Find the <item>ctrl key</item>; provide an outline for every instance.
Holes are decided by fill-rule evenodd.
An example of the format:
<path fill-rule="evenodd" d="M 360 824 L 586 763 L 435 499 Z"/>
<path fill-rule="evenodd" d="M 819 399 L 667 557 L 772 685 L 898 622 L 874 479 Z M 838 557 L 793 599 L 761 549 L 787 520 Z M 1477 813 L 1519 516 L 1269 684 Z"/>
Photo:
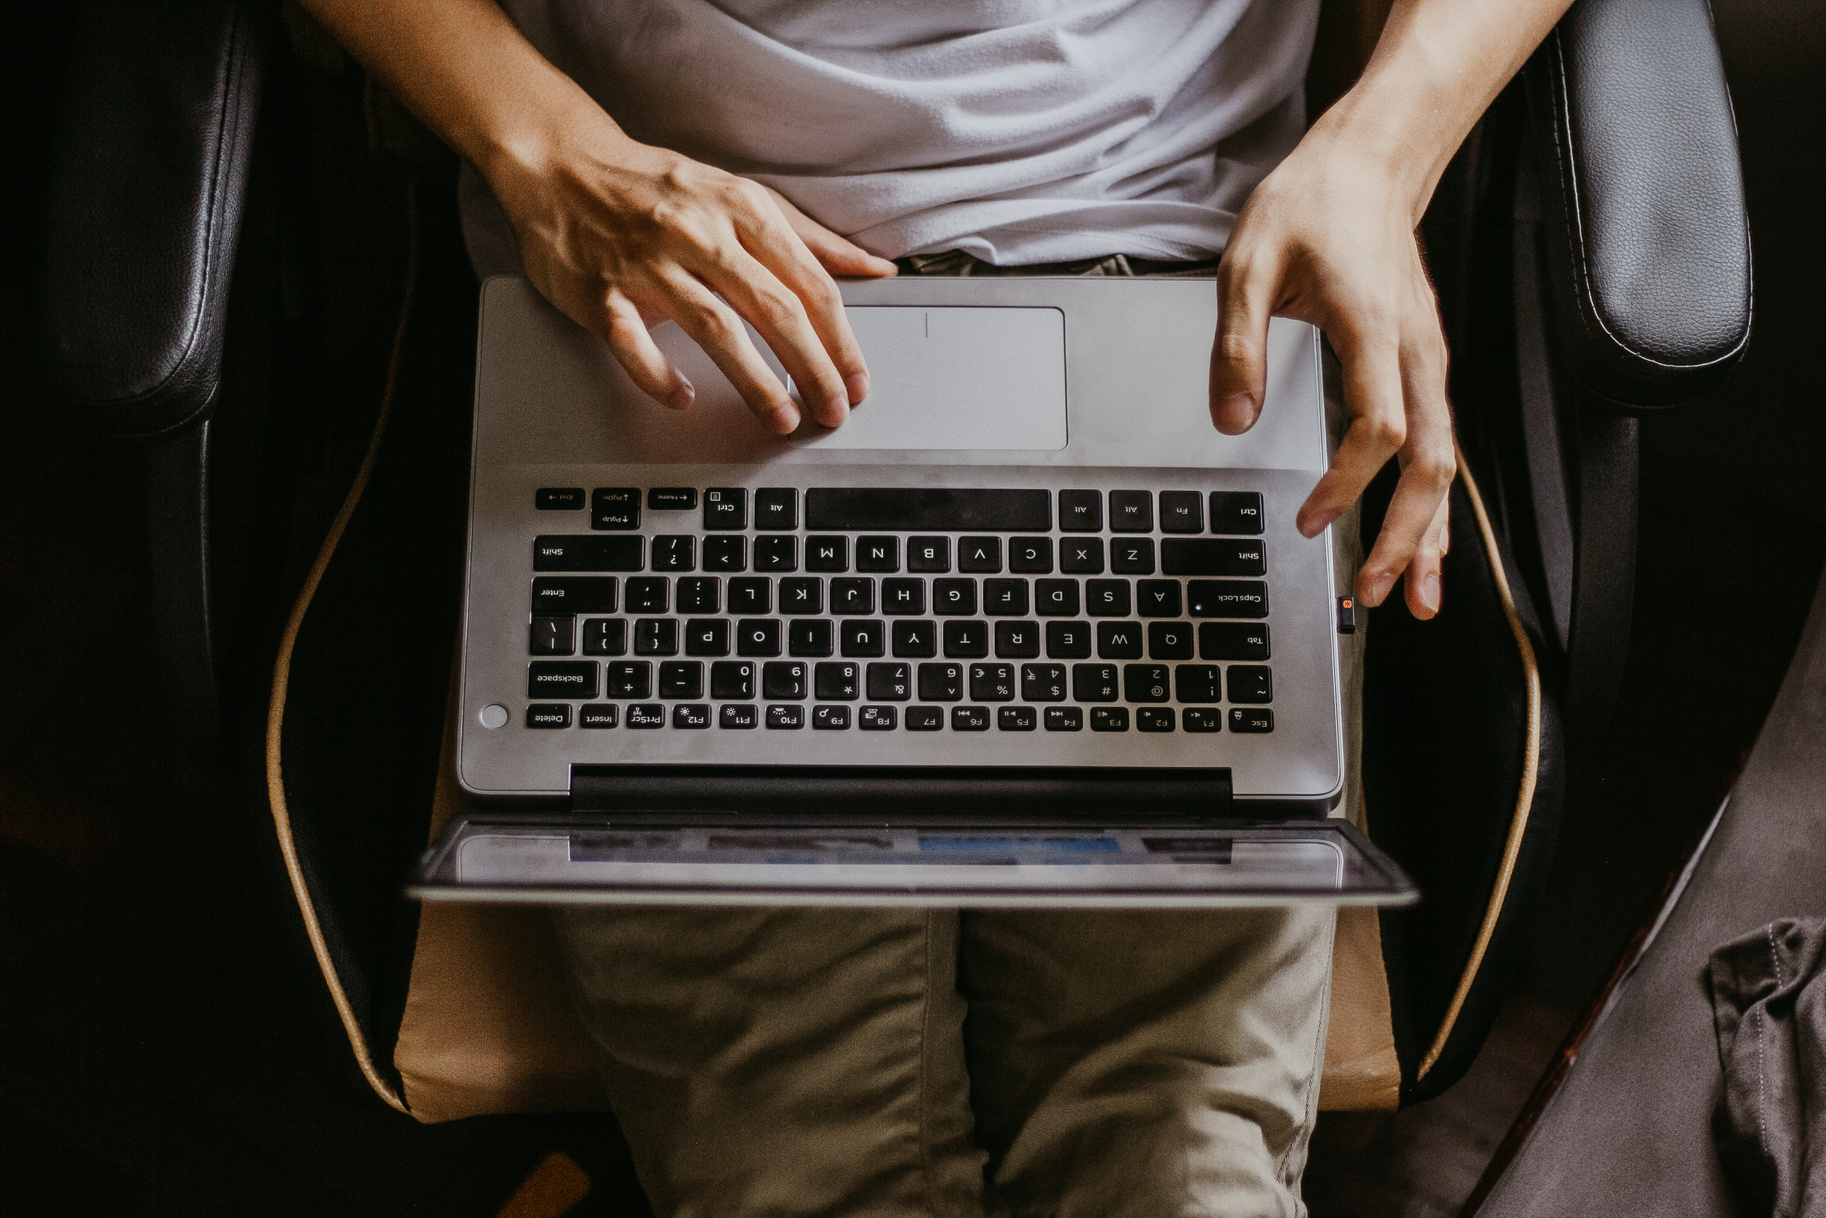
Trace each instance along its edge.
<path fill-rule="evenodd" d="M 1229 713 L 1229 726 L 1232 733 L 1254 734 L 1269 733 L 1273 731 L 1273 711 L 1267 708 L 1257 707 L 1233 707 Z"/>
<path fill-rule="evenodd" d="M 526 710 L 526 726 L 531 729 L 561 729 L 570 727 L 572 720 L 571 707 L 567 704 L 529 704 Z"/>

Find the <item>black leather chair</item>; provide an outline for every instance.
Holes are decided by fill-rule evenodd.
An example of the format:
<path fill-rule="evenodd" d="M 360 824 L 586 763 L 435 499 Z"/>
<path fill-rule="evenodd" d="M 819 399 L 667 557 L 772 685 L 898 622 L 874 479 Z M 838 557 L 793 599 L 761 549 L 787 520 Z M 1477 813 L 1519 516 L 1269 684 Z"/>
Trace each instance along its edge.
<path fill-rule="evenodd" d="M 1379 922 L 1404 1099 L 1434 1096 L 1462 1074 L 1485 1039 L 1553 847 L 1569 725 L 1574 748 L 1608 715 L 1628 638 L 1636 501 L 1636 412 L 1660 408 L 1708 389 L 1741 354 L 1751 324 L 1748 239 L 1730 106 L 1704 0 L 1580 0 L 1457 157 L 1423 225 L 1454 356 L 1451 386 L 1467 470 L 1483 489 L 1481 519 L 1464 480 L 1456 489 L 1447 614 L 1418 624 L 1396 603 L 1371 612 L 1365 784 L 1374 836 L 1412 871 L 1427 899 Z M 161 638 L 173 713 L 202 745 L 220 738 L 225 706 L 260 696 L 262 667 L 226 663 L 248 561 L 277 535 L 244 542 L 247 470 L 273 470 L 274 436 L 309 414 L 308 376 L 274 373 L 311 350 L 311 310 L 281 288 L 309 270 L 289 237 L 303 190 L 262 186 L 298 166 L 284 88 L 287 51 L 269 11 L 244 0 L 88 0 L 63 110 L 44 252 L 46 292 L 41 346 L 50 383 L 104 432 L 146 444 Z M 300 885 L 342 1025 L 376 1090 L 387 1088 L 417 913 L 397 900 L 401 871 L 425 837 L 442 685 L 455 609 L 440 602 L 410 667 L 415 693 L 370 716 L 363 697 L 321 687 L 353 629 L 317 642 L 318 701 L 287 707 L 287 748 L 322 758 L 322 780 L 288 795 L 302 861 Z M 429 416 L 412 424 L 444 436 L 437 494 L 461 498 L 461 440 Z M 445 514 L 370 526 L 449 530 Z M 1390 489 L 1386 477 L 1370 498 L 1365 530 L 1374 530 Z M 358 712 L 339 725 L 318 711 L 331 704 Z M 437 565 L 430 583 L 443 590 L 457 575 Z M 460 382 L 461 356 L 439 375 Z M 392 506 L 424 502 L 400 490 Z"/>

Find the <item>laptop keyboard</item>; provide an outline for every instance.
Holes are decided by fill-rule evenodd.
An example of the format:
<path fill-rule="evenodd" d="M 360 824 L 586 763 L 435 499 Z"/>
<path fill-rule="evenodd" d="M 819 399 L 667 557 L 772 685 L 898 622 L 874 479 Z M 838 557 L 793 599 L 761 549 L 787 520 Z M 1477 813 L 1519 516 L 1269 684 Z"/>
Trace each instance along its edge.
<path fill-rule="evenodd" d="M 551 528 L 533 543 L 527 729 L 1271 733 L 1273 687 L 1262 495 L 1254 492 L 920 488 L 554 487 L 537 490 L 534 507 Z M 558 531 L 570 511 L 589 530 Z"/>

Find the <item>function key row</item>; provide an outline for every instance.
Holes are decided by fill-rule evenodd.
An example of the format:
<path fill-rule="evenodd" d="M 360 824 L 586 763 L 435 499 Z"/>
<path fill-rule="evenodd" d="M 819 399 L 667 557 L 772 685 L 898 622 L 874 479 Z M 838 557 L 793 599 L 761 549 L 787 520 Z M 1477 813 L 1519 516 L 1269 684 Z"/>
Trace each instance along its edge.
<path fill-rule="evenodd" d="M 1052 529 L 1052 492 L 1032 489 L 881 488 L 810 488 L 804 492 L 806 526 L 812 529 L 970 532 L 1040 532 Z M 1192 533 L 1218 534 L 1259 535 L 1263 530 L 1262 495 L 1252 492 L 1112 490 L 1106 496 L 1101 490 L 1077 489 L 1058 491 L 1058 528 L 1067 533 Z M 702 527 L 709 531 L 741 531 L 750 528 L 750 490 L 739 487 L 707 488 L 701 496 L 695 487 L 649 488 L 644 494 L 646 512 L 662 514 L 702 509 Z M 592 529 L 630 532 L 642 527 L 643 495 L 639 487 L 605 487 L 593 489 L 587 499 Z M 796 488 L 760 488 L 753 491 L 752 527 L 765 531 L 790 531 L 800 528 L 800 491 Z M 546 487 L 535 491 L 535 508 L 544 511 L 584 510 L 586 499 L 581 487 Z"/>
<path fill-rule="evenodd" d="M 808 722 L 815 730 L 849 730 L 853 722 L 862 731 L 894 730 L 904 721 L 905 731 L 941 731 L 947 723 L 954 732 L 984 732 L 993 725 L 1001 731 L 1030 732 L 1040 724 L 1049 732 L 1085 730 L 1084 708 L 1005 706 L 995 708 L 967 705 L 946 707 L 865 705 L 855 709 L 854 720 L 850 705 L 814 705 Z M 806 707 L 797 704 L 771 705 L 762 710 L 753 704 L 725 704 L 715 708 L 701 703 L 664 704 L 635 703 L 622 707 L 613 703 L 595 703 L 576 708 L 575 724 L 584 729 L 608 729 L 623 724 L 630 729 L 707 729 L 714 723 L 721 729 L 750 730 L 763 724 L 771 730 L 799 730 L 807 725 Z M 1177 713 L 1170 707 L 1141 707 L 1134 711 L 1135 728 L 1142 732 L 1172 732 L 1179 723 L 1187 733 L 1214 733 L 1222 730 L 1224 719 L 1218 710 L 1188 707 Z M 536 729 L 563 729 L 573 726 L 573 708 L 568 703 L 528 705 L 525 726 Z M 1268 733 L 1274 729 L 1271 709 L 1252 707 L 1229 710 L 1230 732 L 1238 734 Z M 1128 707 L 1092 707 L 1089 716 L 1089 729 L 1096 732 L 1125 732 L 1131 729 Z"/>

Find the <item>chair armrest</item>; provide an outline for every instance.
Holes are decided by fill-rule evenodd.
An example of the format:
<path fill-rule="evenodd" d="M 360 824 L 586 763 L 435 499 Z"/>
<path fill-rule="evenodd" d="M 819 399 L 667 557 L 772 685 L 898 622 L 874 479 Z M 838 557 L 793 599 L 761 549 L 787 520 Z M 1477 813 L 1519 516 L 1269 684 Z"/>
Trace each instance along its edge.
<path fill-rule="evenodd" d="M 45 212 L 41 272 L 40 357 L 49 386 L 103 433 L 140 439 L 179 429 L 207 415 L 219 385 L 228 296 L 262 83 L 262 31 L 249 6 L 232 0 L 90 0 L 79 18 L 58 124 Z"/>
<path fill-rule="evenodd" d="M 1550 300 L 1560 347 L 1583 388 L 1628 409 L 1660 407 L 1689 399 L 1714 386 L 1742 356 L 1750 334 L 1752 305 L 1750 240 L 1732 105 L 1706 0 L 1578 0 L 1528 64 L 1526 85 L 1545 208 Z"/>

